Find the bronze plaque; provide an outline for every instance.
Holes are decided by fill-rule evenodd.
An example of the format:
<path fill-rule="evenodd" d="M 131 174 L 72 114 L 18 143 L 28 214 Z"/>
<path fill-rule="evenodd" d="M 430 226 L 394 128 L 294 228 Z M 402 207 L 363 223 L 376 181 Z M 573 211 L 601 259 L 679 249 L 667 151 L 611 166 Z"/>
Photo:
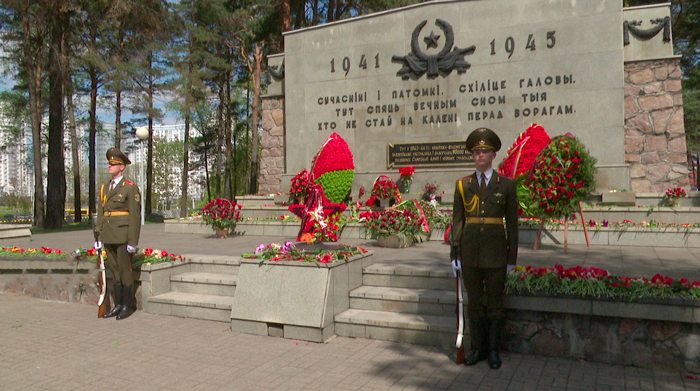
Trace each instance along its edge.
<path fill-rule="evenodd" d="M 461 141 L 450 141 L 418 143 L 392 144 L 387 144 L 387 168 L 403 167 L 407 166 L 422 167 L 427 167 L 462 166 L 472 164 L 473 160 L 471 153 L 466 150 L 465 143 L 462 139 Z"/>

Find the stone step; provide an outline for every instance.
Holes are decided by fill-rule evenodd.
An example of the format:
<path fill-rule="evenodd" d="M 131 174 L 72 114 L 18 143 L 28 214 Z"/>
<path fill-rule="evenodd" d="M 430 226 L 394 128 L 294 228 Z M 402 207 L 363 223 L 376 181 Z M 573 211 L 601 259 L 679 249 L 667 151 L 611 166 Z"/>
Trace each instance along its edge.
<path fill-rule="evenodd" d="M 224 296 L 234 296 L 239 275 L 199 272 L 189 272 L 170 276 L 171 284 L 171 290 L 176 292 L 197 293 Z"/>
<path fill-rule="evenodd" d="M 202 255 L 193 255 L 187 254 L 186 258 L 190 265 L 190 271 L 193 272 L 212 273 L 233 275 L 237 275 L 240 266 L 241 256 Z"/>
<path fill-rule="evenodd" d="M 383 311 L 364 310 L 351 308 L 335 316 L 335 334 L 347 337 L 375 339 L 380 340 L 411 343 L 423 345 L 436 346 L 447 348 L 454 347 L 456 336 L 456 316 L 442 316 L 411 314 Z"/>
<path fill-rule="evenodd" d="M 409 267 L 398 267 L 391 265 L 375 264 L 371 266 L 367 267 L 363 270 L 363 285 L 419 289 L 449 291 L 455 291 L 455 279 L 448 262 L 444 270 L 435 270 L 435 268 Z"/>
<path fill-rule="evenodd" d="M 456 294 L 454 291 L 445 291 L 420 289 L 389 287 L 371 286 L 362 286 L 350 292 L 350 308 L 365 310 L 382 311 L 402 313 L 410 313 L 424 315 L 447 316 L 455 316 Z"/>
<path fill-rule="evenodd" d="M 171 292 L 173 291 L 150 297 L 147 304 L 149 313 L 217 321 L 230 322 L 231 310 L 233 302 L 233 297 L 227 296 L 213 295 L 197 293 L 175 292 Z"/>

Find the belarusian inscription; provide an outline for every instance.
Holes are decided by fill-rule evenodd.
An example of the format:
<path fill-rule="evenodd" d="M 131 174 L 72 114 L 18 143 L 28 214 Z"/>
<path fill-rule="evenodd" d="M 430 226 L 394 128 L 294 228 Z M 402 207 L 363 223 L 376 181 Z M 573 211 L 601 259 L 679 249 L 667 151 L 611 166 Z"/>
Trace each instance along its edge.
<path fill-rule="evenodd" d="M 387 168 L 410 166 L 424 167 L 437 166 L 461 166 L 473 163 L 472 155 L 466 149 L 464 141 L 447 141 L 445 142 L 419 143 L 401 144 L 387 144 Z"/>

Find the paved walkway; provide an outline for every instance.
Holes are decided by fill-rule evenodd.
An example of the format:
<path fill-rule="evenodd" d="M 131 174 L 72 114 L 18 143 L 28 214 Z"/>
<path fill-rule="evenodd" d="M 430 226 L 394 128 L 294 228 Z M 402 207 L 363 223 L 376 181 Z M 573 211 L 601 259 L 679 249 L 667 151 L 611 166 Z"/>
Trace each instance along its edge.
<path fill-rule="evenodd" d="M 439 348 L 370 340 L 338 337 L 325 344 L 312 343 L 231 332 L 227 323 L 154 315 L 139 311 L 124 321 L 96 319 L 93 307 L 80 304 L 46 301 L 0 292 L 0 390 L 266 390 L 700 390 L 700 381 L 685 373 L 605 365 L 576 360 L 503 353 L 504 363 L 502 370 L 492 372 L 484 362 L 474 367 L 456 366 L 451 351 Z M 568 254 L 564 254 L 560 245 L 533 250 L 521 247 L 520 264 L 539 266 L 562 264 L 604 267 L 612 272 L 632 276 L 658 273 L 700 280 L 700 249 L 680 249 L 570 246 Z M 262 242 L 281 242 L 285 239 L 241 236 L 218 240 L 209 235 L 165 234 L 162 224 L 148 224 L 142 231 L 141 246 L 161 249 L 180 254 L 238 254 L 251 251 Z M 372 241 L 350 240 L 348 244 L 363 245 L 375 252 L 375 262 L 422 269 L 449 269 L 449 247 L 439 242 L 422 243 L 408 251 L 373 247 Z M 32 247 L 44 246 L 68 251 L 92 245 L 91 233 L 87 231 L 33 235 Z"/>
<path fill-rule="evenodd" d="M 455 366 L 449 351 L 438 348 L 379 341 L 338 337 L 325 344 L 312 343 L 231 332 L 227 323 L 153 315 L 140 311 L 123 321 L 97 319 L 93 307 L 80 304 L 48 301 L 0 293 L 0 390 L 261 390 L 518 390 L 700 390 L 700 380 L 687 378 L 684 373 L 597 364 L 581 361 L 503 353 L 504 365 L 499 371 L 490 370 L 484 361 L 475 367 Z"/>

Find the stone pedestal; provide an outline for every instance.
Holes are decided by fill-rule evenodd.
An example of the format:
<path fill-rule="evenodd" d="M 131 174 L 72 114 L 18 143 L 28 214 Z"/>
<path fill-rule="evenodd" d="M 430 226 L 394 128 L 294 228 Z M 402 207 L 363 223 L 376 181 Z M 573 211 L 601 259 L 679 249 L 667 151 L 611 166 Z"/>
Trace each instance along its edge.
<path fill-rule="evenodd" d="M 292 262 L 261 262 L 257 260 L 242 260 L 231 315 L 231 327 L 232 331 L 261 335 L 269 335 L 318 342 L 323 342 L 335 334 L 334 323 L 335 316 L 349 308 L 349 292 L 362 285 L 362 268 L 372 264 L 370 252 L 347 261 L 327 264 Z"/>

